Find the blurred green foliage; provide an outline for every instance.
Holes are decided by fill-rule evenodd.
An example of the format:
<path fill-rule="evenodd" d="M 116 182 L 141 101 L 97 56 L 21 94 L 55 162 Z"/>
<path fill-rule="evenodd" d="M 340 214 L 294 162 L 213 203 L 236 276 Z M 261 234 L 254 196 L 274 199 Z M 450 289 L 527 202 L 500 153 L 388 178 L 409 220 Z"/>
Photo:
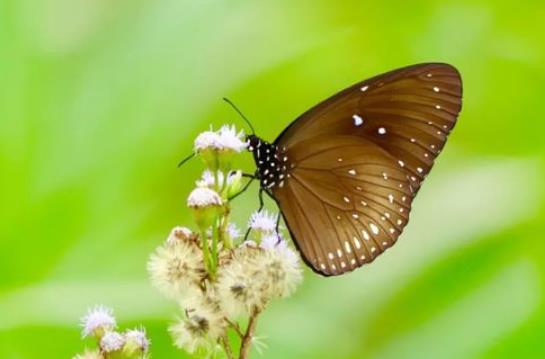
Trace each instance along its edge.
<path fill-rule="evenodd" d="M 545 358 L 545 304 L 544 177 L 545 131 L 543 99 L 545 91 L 545 4 L 542 0 L 514 4 L 507 1 L 379 1 L 119 0 L 0 0 L 0 357 L 5 358 L 67 358 L 82 349 L 77 322 L 87 307 L 99 302 L 113 306 L 124 327 L 142 323 L 150 330 L 154 358 L 185 357 L 172 347 L 165 328 L 177 309 L 152 290 L 145 271 L 146 258 L 174 225 L 189 222 L 184 200 L 202 167 L 195 161 L 178 171 L 175 163 L 191 151 L 192 139 L 202 130 L 225 123 L 243 124 L 233 111 L 219 100 L 225 95 L 233 99 L 253 121 L 260 135 L 271 140 L 299 113 L 351 83 L 400 66 L 427 61 L 450 62 L 459 68 L 464 78 L 464 107 L 457 128 L 415 203 L 411 223 L 395 248 L 372 265 L 341 278 L 324 279 L 307 272 L 303 287 L 291 300 L 273 305 L 258 326 L 269 347 L 263 358 Z M 257 203 L 255 188 L 237 203 L 236 217 L 241 225 Z M 253 163 L 246 154 L 239 164 L 250 172 Z"/>

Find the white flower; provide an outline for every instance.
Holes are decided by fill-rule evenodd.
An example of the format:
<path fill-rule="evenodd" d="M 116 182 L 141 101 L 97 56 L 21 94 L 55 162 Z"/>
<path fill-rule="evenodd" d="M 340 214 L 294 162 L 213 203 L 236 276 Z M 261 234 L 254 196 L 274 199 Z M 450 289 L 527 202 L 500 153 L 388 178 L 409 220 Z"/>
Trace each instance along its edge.
<path fill-rule="evenodd" d="M 158 247 L 154 253 L 150 256 L 147 267 L 152 283 L 160 292 L 168 298 L 179 300 L 189 297 L 195 293 L 200 291 L 200 283 L 204 277 L 205 271 L 203 264 L 202 252 L 195 244 L 190 242 L 179 241 L 174 245 L 166 245 Z"/>
<path fill-rule="evenodd" d="M 243 140 L 244 138 L 244 132 L 240 131 L 238 134 L 234 125 L 230 126 L 225 125 L 220 128 L 219 135 L 220 141 L 222 148 L 228 150 L 232 150 L 236 152 L 240 152 L 248 147 L 248 142 Z"/>
<path fill-rule="evenodd" d="M 214 206 L 222 206 L 222 200 L 220 196 L 214 191 L 208 188 L 198 187 L 192 191 L 188 198 L 187 202 L 189 207 L 194 208 L 198 208 Z"/>
<path fill-rule="evenodd" d="M 220 136 L 217 132 L 211 131 L 205 131 L 197 136 L 194 143 L 194 148 L 196 152 L 205 151 L 203 150 L 210 149 L 215 150 L 222 149 L 222 144 Z"/>
<path fill-rule="evenodd" d="M 124 346 L 125 342 L 124 336 L 119 333 L 115 332 L 106 332 L 100 341 L 100 347 L 103 351 L 107 353 L 120 350 Z"/>
<path fill-rule="evenodd" d="M 283 298 L 292 294 L 302 279 L 302 273 L 298 256 L 287 245 L 285 241 L 265 237 L 265 248 L 247 245 L 246 242 L 235 250 L 231 261 L 219 269 L 216 288 L 225 310 L 230 316 L 247 315 L 257 308 L 261 310 L 274 298 Z"/>
<path fill-rule="evenodd" d="M 97 306 L 88 310 L 86 315 L 81 319 L 82 333 L 82 337 L 92 336 L 99 336 L 108 331 L 115 329 L 116 325 L 116 321 L 113 315 L 113 310 L 104 306 Z"/>
<path fill-rule="evenodd" d="M 168 328 L 173 338 L 175 345 L 180 348 L 192 353 L 199 349 L 213 349 L 216 341 L 224 332 L 226 325 L 223 313 L 217 302 L 209 298 L 200 296 L 195 296 L 192 301 L 183 307 L 186 317 L 178 320 L 179 321 Z"/>
<path fill-rule="evenodd" d="M 103 355 L 97 350 L 86 350 L 84 353 L 74 356 L 73 359 L 104 359 Z"/>
<path fill-rule="evenodd" d="M 242 236 L 240 230 L 235 223 L 229 223 L 227 227 L 227 232 L 230 238 L 233 240 L 239 239 Z"/>
<path fill-rule="evenodd" d="M 215 180 L 213 172 L 209 170 L 205 170 L 202 175 L 200 180 L 197 181 L 196 184 L 199 187 L 203 187 L 214 188 L 215 184 Z M 227 177 L 226 185 L 231 185 L 234 181 L 238 179 L 237 174 L 239 172 L 230 172 Z M 220 186 L 223 185 L 224 179 L 224 175 L 222 171 L 217 171 L 218 181 Z"/>
<path fill-rule="evenodd" d="M 142 329 L 137 329 L 127 330 L 125 334 L 125 338 L 126 342 L 125 347 L 129 349 L 127 351 L 131 354 L 137 351 L 145 353 L 147 352 L 149 347 L 150 343 L 149 339 L 147 338 L 145 330 L 141 328 Z"/>
<path fill-rule="evenodd" d="M 250 219 L 249 223 L 249 227 L 253 230 L 264 233 L 272 233 L 276 228 L 276 219 L 265 210 L 253 213 Z"/>
<path fill-rule="evenodd" d="M 183 227 L 177 226 L 172 229 L 166 241 L 167 244 L 172 245 L 176 244 L 178 241 L 183 240 L 189 240 L 192 236 L 193 234 L 191 230 L 185 227 Z"/>

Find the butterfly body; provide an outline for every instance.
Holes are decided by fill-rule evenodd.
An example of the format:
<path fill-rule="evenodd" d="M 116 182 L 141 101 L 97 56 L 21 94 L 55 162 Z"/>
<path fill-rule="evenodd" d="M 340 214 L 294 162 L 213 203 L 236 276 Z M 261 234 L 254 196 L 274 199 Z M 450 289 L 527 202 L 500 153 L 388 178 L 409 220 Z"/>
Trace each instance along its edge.
<path fill-rule="evenodd" d="M 262 187 L 277 203 L 292 237 L 304 260 L 315 272 L 327 276 L 343 274 L 371 262 L 395 243 L 408 222 L 413 200 L 455 124 L 461 106 L 462 84 L 458 71 L 448 64 L 431 64 L 414 65 L 390 72 L 353 85 L 314 107 L 299 117 L 271 144 L 253 135 L 249 137 L 249 150 L 253 153 L 257 168 L 256 174 Z"/>
<path fill-rule="evenodd" d="M 250 135 L 248 139 L 249 144 L 248 148 L 253 154 L 257 169 L 256 174 L 257 179 L 260 181 L 260 186 L 270 194 L 277 188 L 283 188 L 289 176 L 289 171 L 292 165 L 290 163 L 285 148 L 279 148 L 277 145 L 269 143 L 254 135 Z"/>

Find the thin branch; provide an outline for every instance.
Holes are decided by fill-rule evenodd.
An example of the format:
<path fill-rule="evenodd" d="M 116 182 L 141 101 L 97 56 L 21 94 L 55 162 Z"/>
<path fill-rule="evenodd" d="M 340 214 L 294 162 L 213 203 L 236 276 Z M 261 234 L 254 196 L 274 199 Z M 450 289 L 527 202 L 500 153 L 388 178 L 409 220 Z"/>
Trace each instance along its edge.
<path fill-rule="evenodd" d="M 232 321 L 228 318 L 225 318 L 226 321 L 231 329 L 232 329 L 238 334 L 241 339 L 244 337 L 244 334 L 241 329 L 238 323 Z"/>
<path fill-rule="evenodd" d="M 221 337 L 221 342 L 228 359 L 234 359 L 234 358 L 231 346 L 229 341 L 227 337 L 227 333 L 225 332 Z"/>
<path fill-rule="evenodd" d="M 257 318 L 260 313 L 259 309 L 254 309 L 250 317 L 247 329 L 241 343 L 239 359 L 247 359 L 249 354 L 251 345 L 255 330 L 257 322 Z"/>

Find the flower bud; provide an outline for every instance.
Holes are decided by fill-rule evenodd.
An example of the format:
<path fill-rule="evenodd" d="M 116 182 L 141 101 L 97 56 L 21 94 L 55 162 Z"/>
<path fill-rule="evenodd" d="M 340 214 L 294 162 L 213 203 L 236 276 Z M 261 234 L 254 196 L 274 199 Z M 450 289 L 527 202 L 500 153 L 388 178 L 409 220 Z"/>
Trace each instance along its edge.
<path fill-rule="evenodd" d="M 188 241 L 192 239 L 194 235 L 192 231 L 186 227 L 182 227 L 178 226 L 172 229 L 168 237 L 167 238 L 166 243 L 169 245 L 174 245 L 179 241 Z"/>
<path fill-rule="evenodd" d="M 227 182 L 226 195 L 227 198 L 230 198 L 234 196 L 239 193 L 242 187 L 242 172 L 240 171 L 235 171 L 237 172 L 232 172 L 229 174 Z"/>
<path fill-rule="evenodd" d="M 194 149 L 197 154 L 202 158 L 205 164 L 209 169 L 213 171 L 217 171 L 219 167 L 218 156 L 218 152 L 222 147 L 219 134 L 213 131 L 207 131 L 200 134 L 196 139 L 194 143 Z"/>
<path fill-rule="evenodd" d="M 214 191 L 208 188 L 195 188 L 189 196 L 187 201 L 188 205 L 193 211 L 196 222 L 201 230 L 204 230 L 213 224 L 216 218 L 221 212 L 223 203 L 221 197 Z"/>
<path fill-rule="evenodd" d="M 126 331 L 125 336 L 125 344 L 123 348 L 123 354 L 131 358 L 141 358 L 143 354 L 147 353 L 149 346 L 149 340 L 146 335 L 145 331 L 142 329 L 135 329 Z"/>

